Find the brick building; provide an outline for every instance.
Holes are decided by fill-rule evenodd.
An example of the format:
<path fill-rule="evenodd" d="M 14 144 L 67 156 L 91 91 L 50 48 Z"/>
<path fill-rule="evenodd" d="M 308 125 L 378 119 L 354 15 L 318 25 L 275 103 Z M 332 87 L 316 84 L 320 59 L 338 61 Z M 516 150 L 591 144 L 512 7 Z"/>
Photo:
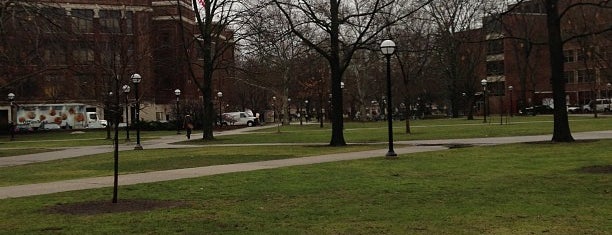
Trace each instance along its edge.
<path fill-rule="evenodd" d="M 522 107 L 543 104 L 552 105 L 552 89 L 550 85 L 550 62 L 547 41 L 546 13 L 540 0 L 534 0 L 515 5 L 510 5 L 508 13 L 501 16 L 492 16 L 484 18 L 480 36 L 485 45 L 483 50 L 486 58 L 482 60 L 485 66 L 479 66 L 476 72 L 478 80 L 486 78 L 489 95 L 488 101 L 491 113 L 509 112 L 511 107 L 514 114 Z M 612 82 L 612 72 L 610 68 L 612 52 L 612 32 L 603 32 L 612 26 L 612 11 L 608 2 L 608 8 L 590 5 L 576 6 L 567 11 L 562 20 L 562 31 L 565 42 L 564 46 L 567 105 L 581 105 L 593 99 L 609 97 L 611 88 L 608 84 Z M 564 4 L 559 9 L 566 9 L 569 4 L 581 2 L 590 2 L 586 0 L 576 0 L 574 1 L 560 1 Z"/>
<path fill-rule="evenodd" d="M 143 77 L 138 89 L 141 102 L 140 119 L 165 121 L 175 119 L 175 88 L 182 91 L 181 99 L 201 100 L 201 95 L 191 77 L 202 77 L 202 66 L 189 66 L 198 63 L 197 48 L 197 33 L 194 13 L 190 0 L 171 1 L 165 0 L 40 0 L 15 3 L 5 6 L 2 15 L 2 30 L 0 50 L 2 67 L 0 71 L 0 91 L 3 95 L 14 92 L 17 104 L 47 104 L 80 103 L 93 107 L 104 117 L 103 111 L 113 99 L 110 93 L 123 95 L 120 87 L 126 84 L 131 86 L 130 102 L 134 101 L 134 86 L 129 79 L 132 74 L 137 73 Z M 0 102 L 0 123 L 7 123 L 9 118 L 15 119 L 7 102 L 3 98 Z M 122 115 L 133 120 L 135 107 Z M 223 39 L 231 40 L 233 34 L 225 30 Z M 220 81 L 229 74 L 220 72 L 215 79 Z M 233 51 L 228 51 L 224 59 L 233 60 Z"/>

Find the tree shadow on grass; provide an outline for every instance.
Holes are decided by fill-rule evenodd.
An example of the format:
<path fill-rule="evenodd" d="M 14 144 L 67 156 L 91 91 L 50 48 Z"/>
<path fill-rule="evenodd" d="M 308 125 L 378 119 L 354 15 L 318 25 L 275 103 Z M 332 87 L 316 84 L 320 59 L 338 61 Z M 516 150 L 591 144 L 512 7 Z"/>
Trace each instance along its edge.
<path fill-rule="evenodd" d="M 44 212 L 52 214 L 86 215 L 92 215 L 113 213 L 132 212 L 138 212 L 149 211 L 159 209 L 177 208 L 178 207 L 187 206 L 188 203 L 181 201 L 165 201 L 145 199 L 130 199 L 128 200 L 120 200 L 116 203 L 112 203 L 111 201 L 95 201 L 60 204 L 54 205 L 43 209 Z"/>

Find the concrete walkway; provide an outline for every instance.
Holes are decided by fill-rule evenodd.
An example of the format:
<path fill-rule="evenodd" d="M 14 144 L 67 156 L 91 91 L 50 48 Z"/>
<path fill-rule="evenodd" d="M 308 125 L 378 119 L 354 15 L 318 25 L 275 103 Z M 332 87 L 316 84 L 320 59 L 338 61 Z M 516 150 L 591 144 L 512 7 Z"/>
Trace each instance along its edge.
<path fill-rule="evenodd" d="M 344 153 L 307 157 L 255 162 L 212 166 L 180 169 L 133 174 L 119 175 L 119 186 L 174 180 L 228 173 L 277 168 L 282 167 L 361 159 L 377 157 L 383 157 L 388 149 Z M 26 185 L 0 187 L 0 199 L 21 197 L 70 191 L 108 187 L 113 187 L 113 176 L 88 178 Z M 405 144 L 410 146 L 395 148 L 395 152 L 399 154 L 444 150 L 451 145 L 492 145 L 527 142 L 550 141 L 551 135 L 504 137 L 464 139 L 432 140 L 406 141 L 397 141 L 396 144 Z M 143 146 L 147 149 L 174 147 L 187 147 L 182 145 L 168 145 L 179 140 L 176 136 L 171 136 L 148 142 L 143 142 Z M 598 131 L 594 132 L 573 133 L 575 140 L 602 139 L 612 139 L 612 131 Z M 109 152 L 108 147 L 91 147 L 74 149 L 74 155 L 79 152 L 83 155 L 91 154 L 95 151 Z M 231 134 L 239 133 L 239 131 L 224 133 Z M 46 153 L 38 155 L 54 155 Z M 6 160 L 0 157 L 0 162 Z"/>
<path fill-rule="evenodd" d="M 0 168 L 4 167 L 21 165 L 47 161 L 78 157 L 88 155 L 113 152 L 115 147 L 112 145 L 102 145 L 100 146 L 89 146 L 64 148 L 61 150 L 49 152 L 38 153 L 0 158 Z M 175 148 L 198 147 L 202 147 L 197 145 L 185 145 L 171 144 L 178 142 L 188 140 L 184 134 L 165 136 L 158 138 L 140 142 L 144 149 L 162 149 Z M 219 132 L 213 132 L 214 136 L 232 135 L 248 133 L 247 131 L 257 130 L 264 128 L 270 128 L 267 126 L 257 126 L 259 127 L 243 128 Z M 133 150 L 136 143 L 135 137 L 129 144 L 119 144 L 119 151 Z M 192 138 L 201 138 L 202 133 L 194 132 L 192 134 Z"/>

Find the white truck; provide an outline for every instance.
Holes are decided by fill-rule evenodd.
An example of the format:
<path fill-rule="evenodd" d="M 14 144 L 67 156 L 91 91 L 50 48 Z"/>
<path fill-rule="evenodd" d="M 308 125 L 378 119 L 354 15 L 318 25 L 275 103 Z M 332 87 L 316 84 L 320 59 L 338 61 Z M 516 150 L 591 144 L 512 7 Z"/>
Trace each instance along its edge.
<path fill-rule="evenodd" d="M 230 112 L 228 113 L 223 113 L 222 116 L 222 122 L 220 123 L 222 126 L 233 125 L 246 125 L 250 127 L 253 126 L 260 124 L 258 118 L 252 115 L 251 113 L 247 112 Z"/>
<path fill-rule="evenodd" d="M 96 107 L 78 103 L 68 103 L 66 104 L 20 104 L 16 110 L 17 120 L 17 124 L 24 124 L 28 125 L 33 129 L 55 129 L 55 127 L 80 129 L 87 128 L 105 128 L 106 120 L 100 120 Z"/>

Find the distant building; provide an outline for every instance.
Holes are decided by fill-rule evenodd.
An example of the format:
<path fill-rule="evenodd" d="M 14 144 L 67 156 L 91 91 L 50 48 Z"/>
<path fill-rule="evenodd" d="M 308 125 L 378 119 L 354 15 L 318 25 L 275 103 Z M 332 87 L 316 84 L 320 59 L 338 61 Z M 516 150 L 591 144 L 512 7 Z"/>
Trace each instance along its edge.
<path fill-rule="evenodd" d="M 477 34 L 484 43 L 484 66 L 478 66 L 476 73 L 477 80 L 486 79 L 489 96 L 488 100 L 491 113 L 509 112 L 510 107 L 515 114 L 522 107 L 543 104 L 552 105 L 552 89 L 550 85 L 550 62 L 547 37 L 546 16 L 543 5 L 540 0 L 533 0 L 510 6 L 507 14 L 485 17 L 483 21 L 483 28 L 479 29 L 481 33 Z M 563 18 L 562 25 L 563 36 L 568 41 L 564 44 L 566 89 L 568 105 L 580 105 L 597 98 L 607 98 L 611 96 L 612 71 L 609 66 L 612 61 L 612 31 L 578 36 L 590 32 L 599 32 L 610 28 L 612 24 L 612 11 L 610 6 L 606 7 L 586 6 L 572 8 Z M 566 4 L 570 2 L 590 2 L 587 0 L 578 1 L 560 1 Z M 565 9 L 568 5 L 563 5 L 559 9 Z M 512 91 L 508 90 L 511 85 Z"/>
<path fill-rule="evenodd" d="M 123 95 L 120 87 L 126 84 L 131 86 L 130 102 L 134 102 L 134 87 L 129 78 L 136 72 L 142 76 L 139 92 L 141 99 L 140 119 L 164 121 L 171 120 L 176 116 L 174 89 L 182 90 L 181 99 L 202 100 L 200 93 L 191 76 L 202 77 L 202 66 L 190 66 L 199 62 L 196 43 L 198 32 L 190 0 L 171 1 L 163 0 L 40 0 L 36 1 L 16 1 L 3 8 L 0 51 L 0 91 L 3 98 L 10 92 L 16 95 L 15 103 L 42 104 L 81 103 L 96 107 L 103 117 L 104 111 L 114 99 L 109 93 Z M 0 101 L 0 123 L 8 123 L 10 108 L 4 98 Z M 127 113 L 122 111 L 124 117 L 134 118 L 135 106 Z M 227 30 L 223 37 L 230 42 L 233 37 L 233 33 Z M 215 81 L 227 77 L 229 73 L 218 73 Z M 233 51 L 228 51 L 223 58 L 233 60 Z"/>

